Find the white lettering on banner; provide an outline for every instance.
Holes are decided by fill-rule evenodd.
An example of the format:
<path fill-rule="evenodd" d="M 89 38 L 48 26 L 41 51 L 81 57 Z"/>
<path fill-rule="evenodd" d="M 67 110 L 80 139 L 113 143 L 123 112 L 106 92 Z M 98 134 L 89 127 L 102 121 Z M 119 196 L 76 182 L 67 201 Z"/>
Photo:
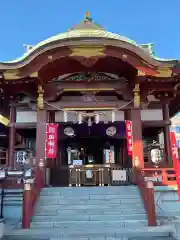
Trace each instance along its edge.
<path fill-rule="evenodd" d="M 54 135 L 49 135 L 48 139 L 50 140 L 54 140 Z"/>
<path fill-rule="evenodd" d="M 178 154 L 178 149 L 176 145 L 177 144 L 173 144 L 172 153 L 174 157 L 175 155 L 177 159 L 179 157 Z"/>
<path fill-rule="evenodd" d="M 129 151 L 132 151 L 132 146 L 129 146 Z"/>
<path fill-rule="evenodd" d="M 48 143 L 48 144 L 50 147 L 54 147 L 55 143 L 55 142 L 50 140 Z"/>
<path fill-rule="evenodd" d="M 51 127 L 49 129 L 49 133 L 53 133 L 54 135 L 55 131 L 55 128 Z"/>
<path fill-rule="evenodd" d="M 51 148 L 48 150 L 48 154 L 54 154 L 54 150 L 55 149 Z"/>

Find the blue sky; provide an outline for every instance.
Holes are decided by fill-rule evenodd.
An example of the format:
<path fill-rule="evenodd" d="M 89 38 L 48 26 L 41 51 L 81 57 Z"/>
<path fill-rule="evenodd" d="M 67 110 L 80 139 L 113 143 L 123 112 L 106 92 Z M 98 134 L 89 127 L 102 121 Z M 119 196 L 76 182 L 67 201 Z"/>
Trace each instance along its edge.
<path fill-rule="evenodd" d="M 93 19 L 98 23 L 103 26 L 109 31 L 121 34 L 134 40 L 138 43 L 146 43 L 150 42 L 155 43 L 155 47 L 156 55 L 165 58 L 173 58 L 180 59 L 180 0 L 153 0 L 149 1 L 143 0 L 79 0 L 30 0 L 0 0 L 0 7 L 1 11 L 0 18 L 0 60 L 3 61 L 11 60 L 22 55 L 24 51 L 23 43 L 33 45 L 40 41 L 59 33 L 64 32 L 74 24 L 78 23 L 84 18 L 84 12 L 89 11 Z"/>

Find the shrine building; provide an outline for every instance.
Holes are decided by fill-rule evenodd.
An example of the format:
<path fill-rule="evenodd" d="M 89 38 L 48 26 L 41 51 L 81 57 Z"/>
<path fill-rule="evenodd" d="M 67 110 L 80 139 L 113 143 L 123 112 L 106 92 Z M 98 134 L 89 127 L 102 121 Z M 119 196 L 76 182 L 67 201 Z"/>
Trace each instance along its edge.
<path fill-rule="evenodd" d="M 153 44 L 140 44 L 121 35 L 109 32 L 94 22 L 87 13 L 84 20 L 79 24 L 73 26 L 68 31 L 49 38 L 33 46 L 25 45 L 26 51 L 23 56 L 8 62 L 0 62 L 0 81 L 1 113 L 0 117 L 1 157 L 1 167 L 7 167 L 13 169 L 21 168 L 25 166 L 41 166 L 44 176 L 44 185 L 53 186 L 59 186 L 110 185 L 123 179 L 123 175 L 118 176 L 114 170 L 139 168 L 144 169 L 169 169 L 174 170 L 173 166 L 170 136 L 171 118 L 179 111 L 180 103 L 179 91 L 180 81 L 180 64 L 176 59 L 165 59 L 157 57 L 153 49 Z"/>

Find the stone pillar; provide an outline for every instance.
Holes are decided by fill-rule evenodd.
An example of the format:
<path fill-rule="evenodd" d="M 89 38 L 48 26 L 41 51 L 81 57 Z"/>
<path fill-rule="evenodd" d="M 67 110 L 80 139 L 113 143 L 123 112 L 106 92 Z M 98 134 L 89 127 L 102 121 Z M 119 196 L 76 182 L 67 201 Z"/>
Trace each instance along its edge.
<path fill-rule="evenodd" d="M 171 150 L 170 133 L 170 125 L 168 124 L 166 124 L 164 128 L 164 143 L 165 153 L 165 157 L 166 161 L 168 164 L 171 163 L 172 155 Z M 168 102 L 164 102 L 166 103 L 163 103 L 162 107 L 163 115 L 163 120 L 168 122 L 169 120 L 169 106 Z"/>
<path fill-rule="evenodd" d="M 8 157 L 8 167 L 12 167 L 11 168 L 15 167 L 16 164 L 15 159 L 14 149 L 15 145 L 15 138 L 16 130 L 15 126 L 16 120 L 16 108 L 13 106 L 11 106 L 10 109 L 10 116 L 9 133 L 9 140 Z"/>
<path fill-rule="evenodd" d="M 141 113 L 141 112 L 140 108 L 135 108 L 131 110 L 131 117 L 132 125 L 133 143 L 133 149 L 132 164 L 134 167 L 143 168 L 144 168 L 144 155 L 143 148 L 142 131 Z"/>

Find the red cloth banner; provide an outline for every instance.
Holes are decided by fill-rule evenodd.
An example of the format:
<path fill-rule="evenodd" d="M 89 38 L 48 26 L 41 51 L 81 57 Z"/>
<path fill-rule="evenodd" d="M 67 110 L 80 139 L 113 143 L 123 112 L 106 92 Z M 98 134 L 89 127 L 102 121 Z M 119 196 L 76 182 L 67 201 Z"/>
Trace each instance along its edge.
<path fill-rule="evenodd" d="M 174 132 L 170 132 L 171 145 L 172 155 L 173 166 L 176 172 L 176 178 L 178 190 L 178 195 L 180 201 L 180 161 L 179 157 L 177 144 L 176 141 L 176 137 Z"/>
<path fill-rule="evenodd" d="M 126 131 L 127 146 L 128 154 L 130 156 L 132 156 L 133 144 L 132 128 L 132 121 L 126 120 L 125 119 Z"/>
<path fill-rule="evenodd" d="M 47 124 L 46 129 L 46 150 L 45 148 L 46 152 L 46 158 L 56 158 L 57 148 L 57 136 L 58 128 L 58 124 Z"/>

